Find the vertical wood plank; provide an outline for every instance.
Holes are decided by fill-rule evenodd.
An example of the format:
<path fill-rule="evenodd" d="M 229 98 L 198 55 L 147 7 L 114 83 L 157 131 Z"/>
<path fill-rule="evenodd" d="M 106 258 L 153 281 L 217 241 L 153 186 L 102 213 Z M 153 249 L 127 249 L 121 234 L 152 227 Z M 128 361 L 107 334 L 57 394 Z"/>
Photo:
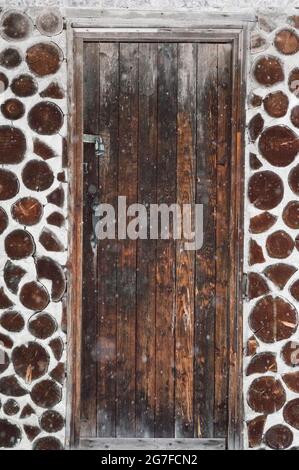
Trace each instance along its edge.
<path fill-rule="evenodd" d="M 82 167 L 84 155 L 82 139 L 83 127 L 83 41 L 75 37 L 71 28 L 67 24 L 67 46 L 69 54 L 69 58 L 67 66 L 69 81 L 68 106 L 70 110 L 68 126 L 68 139 L 67 144 L 69 151 L 68 155 L 69 173 L 72 183 L 68 189 L 69 231 L 68 235 L 69 243 L 69 255 L 67 265 L 69 271 L 67 297 L 68 310 L 67 315 L 67 374 L 68 378 L 67 385 L 66 434 L 66 447 L 75 448 L 79 445 L 81 418 L 81 369 L 82 347 L 82 298 L 83 278 L 82 274 L 83 268 L 82 262 L 83 218 L 83 182 Z"/>
<path fill-rule="evenodd" d="M 127 239 L 120 242 L 118 262 L 117 297 L 117 421 L 117 437 L 135 436 L 135 380 L 136 316 L 136 241 Z M 137 202 L 137 159 L 138 137 L 138 44 L 130 43 L 120 43 L 120 84 L 119 107 L 119 154 L 118 177 L 118 195 L 127 197 L 127 205 Z"/>
<path fill-rule="evenodd" d="M 97 331 L 97 359 L 98 363 L 97 380 L 97 437 L 115 437 L 116 429 L 116 332 L 117 310 L 117 292 L 116 288 L 117 280 L 117 240 L 106 239 L 98 242 L 98 308 Z M 100 87 L 99 126 L 100 132 L 105 144 L 105 150 L 104 157 L 95 157 L 99 170 L 99 179 L 98 184 L 99 202 L 112 204 L 115 209 L 117 208 L 117 185 L 118 163 L 118 127 L 119 69 L 119 47 L 117 43 L 101 43 L 99 47 L 100 65 Z"/>
<path fill-rule="evenodd" d="M 203 219 L 204 231 L 202 248 L 196 252 L 195 315 L 195 349 L 194 372 L 194 411 L 195 437 L 213 437 L 214 433 L 213 425 L 214 411 L 214 345 L 216 279 L 215 252 L 216 247 L 215 226 L 216 184 L 217 126 L 217 44 L 198 44 L 197 71 L 197 173 L 196 202 L 203 205 Z"/>
<path fill-rule="evenodd" d="M 194 288 L 195 252 L 185 250 L 185 239 L 177 240 L 176 253 L 176 317 L 175 340 L 175 437 L 193 437 L 193 385 L 194 329 Z M 195 43 L 178 44 L 178 111 L 177 120 L 178 131 L 177 142 L 177 201 L 180 205 L 182 210 L 183 204 L 192 204 L 194 209 L 195 198 L 196 164 L 196 89 L 197 47 Z"/>
<path fill-rule="evenodd" d="M 230 206 L 231 216 L 231 223 L 230 252 L 232 260 L 229 276 L 229 359 L 229 386 L 228 409 L 228 425 L 227 446 L 228 450 L 239 450 L 243 448 L 244 412 L 243 394 L 238 393 L 242 390 L 243 380 L 242 374 L 243 352 L 243 262 L 244 213 L 244 156 L 246 116 L 245 110 L 246 96 L 246 52 L 250 37 L 250 27 L 246 25 L 239 36 L 233 41 L 232 50 L 232 155 L 230 172 L 231 178 L 230 192 L 231 202 Z"/>
<path fill-rule="evenodd" d="M 174 345 L 175 311 L 175 245 L 173 240 L 157 240 L 156 301 L 156 409 L 155 418 L 156 422 L 155 437 L 174 437 Z M 177 107 L 177 43 L 160 43 L 158 47 L 158 149 L 157 172 L 157 203 L 173 204 L 176 200 L 176 129 Z"/>
<path fill-rule="evenodd" d="M 98 166 L 94 156 L 94 145 L 84 143 L 83 183 L 83 224 L 84 228 L 83 245 L 84 256 L 83 261 L 83 283 L 82 302 L 83 306 L 82 325 L 82 358 L 81 417 L 82 421 L 81 428 L 81 436 L 96 436 L 96 393 L 97 361 L 95 347 L 97 340 L 96 336 L 97 298 L 97 252 L 91 246 L 92 222 L 92 206 L 94 195 L 90 190 L 90 184 L 97 188 L 98 182 Z M 98 110 L 99 102 L 99 45 L 95 43 L 85 43 L 83 56 L 84 60 L 84 94 L 83 99 L 84 107 L 83 111 L 84 117 L 84 133 L 98 134 L 99 130 Z"/>
<path fill-rule="evenodd" d="M 155 292 L 156 280 L 155 276 L 156 268 L 156 240 L 137 240 L 137 304 L 136 359 L 136 437 L 154 437 L 155 407 Z M 138 150 L 138 202 L 144 205 L 149 209 L 149 204 L 156 202 L 156 170 L 157 148 L 157 44 L 139 44 L 139 127 Z M 149 230 L 149 217 L 148 219 L 148 232 Z"/>
<path fill-rule="evenodd" d="M 231 83 L 232 73 L 231 69 L 232 57 L 232 44 L 218 44 L 218 128 L 217 151 L 217 183 L 216 242 L 217 246 L 216 257 L 216 314 L 215 337 L 215 388 L 214 437 L 223 437 L 227 435 L 228 412 L 228 364 L 229 304 L 228 286 L 229 278 L 230 250 L 230 239 L 228 235 L 230 231 L 230 201 L 229 197 L 230 179 L 231 143 L 232 92 Z"/>

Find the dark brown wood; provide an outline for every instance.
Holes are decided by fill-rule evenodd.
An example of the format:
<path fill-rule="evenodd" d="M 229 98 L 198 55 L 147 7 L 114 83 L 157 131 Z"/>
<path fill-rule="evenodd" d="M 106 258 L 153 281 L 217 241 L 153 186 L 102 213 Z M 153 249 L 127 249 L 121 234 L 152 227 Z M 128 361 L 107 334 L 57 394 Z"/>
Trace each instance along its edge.
<path fill-rule="evenodd" d="M 277 118 L 282 117 L 287 113 L 289 102 L 289 100 L 286 94 L 281 91 L 275 91 L 277 92 L 270 93 L 265 97 L 263 101 L 264 107 L 268 114 L 272 117 L 273 117 Z"/>
<path fill-rule="evenodd" d="M 255 80 L 261 85 L 267 86 L 271 86 L 275 84 L 284 80 L 284 74 L 282 65 L 281 61 L 277 58 L 273 56 L 263 56 L 257 60 L 254 66 L 253 73 Z"/>
<path fill-rule="evenodd" d="M 203 215 L 205 228 L 203 248 L 196 252 L 195 317 L 195 344 L 198 348 L 198 354 L 194 359 L 194 413 L 195 435 L 199 437 L 213 437 L 214 381 L 214 331 L 215 327 L 214 308 L 215 286 L 215 264 L 214 260 L 216 243 L 215 236 L 215 219 L 214 208 L 216 204 L 216 187 L 215 172 L 217 145 L 217 45 L 198 45 L 197 72 L 197 155 L 197 164 L 196 173 L 197 177 L 196 198 L 196 204 L 204 204 Z"/>
<path fill-rule="evenodd" d="M 39 139 L 35 138 L 33 142 L 33 152 L 44 160 L 48 160 L 51 158 L 57 157 L 57 155 L 53 149 L 48 145 L 46 143 Z"/>
<path fill-rule="evenodd" d="M 47 199 L 48 203 L 50 203 L 62 208 L 64 205 L 65 198 L 63 186 L 61 185 L 58 187 L 49 194 L 48 193 Z"/>
<path fill-rule="evenodd" d="M 16 164 L 21 162 L 24 158 L 26 151 L 27 146 L 26 143 L 26 139 L 24 133 L 18 128 L 6 125 L 2 125 L 0 128 L 0 164 Z"/>
<path fill-rule="evenodd" d="M 48 305 L 49 301 L 49 296 L 47 291 L 45 287 L 41 283 L 33 281 L 23 285 L 20 292 L 20 300 L 23 305 L 27 308 L 31 310 L 38 311 L 42 310 Z"/>
<path fill-rule="evenodd" d="M 35 337 L 41 339 L 46 339 L 53 335 L 57 329 L 58 326 L 56 321 L 53 317 L 46 313 L 41 313 L 39 314 L 34 314 L 30 319 L 28 323 L 28 328 L 31 334 Z"/>
<path fill-rule="evenodd" d="M 97 335 L 99 343 L 99 353 L 97 359 L 97 388 L 96 392 L 97 404 L 97 437 L 116 436 L 116 368 L 117 346 L 117 260 L 118 244 L 116 240 L 103 240 L 98 243 L 97 251 L 98 293 Z M 118 167 L 119 143 L 118 139 L 119 129 L 119 45 L 115 43 L 103 43 L 98 46 L 100 72 L 98 85 L 99 89 L 98 120 L 99 130 L 105 141 L 106 149 L 103 159 L 94 163 L 98 166 L 98 179 L 97 184 L 99 199 L 102 203 L 109 203 L 117 208 L 117 189 Z M 119 328 L 123 328 L 120 323 Z"/>
<path fill-rule="evenodd" d="M 36 191 L 43 191 L 51 187 L 54 180 L 54 176 L 52 171 L 49 165 L 45 162 L 38 160 L 29 160 L 24 167 L 22 171 L 22 179 L 25 186 L 29 189 Z"/>
<path fill-rule="evenodd" d="M 26 61 L 31 72 L 32 72 L 38 76 L 41 77 L 56 73 L 59 69 L 61 65 L 63 58 L 63 53 L 61 49 L 53 42 L 47 43 L 39 43 L 34 45 L 27 49 L 26 56 Z"/>
<path fill-rule="evenodd" d="M 22 41 L 30 36 L 33 28 L 33 24 L 31 18 L 25 13 L 21 11 L 13 10 L 9 10 L 4 13 L 1 19 L 1 36 L 9 41 Z"/>
<path fill-rule="evenodd" d="M 20 100 L 12 98 L 5 101 L 1 106 L 1 111 L 3 115 L 6 119 L 12 120 L 16 120 L 22 118 L 25 112 L 25 107 L 23 103 Z"/>
<path fill-rule="evenodd" d="M 283 263 L 276 263 L 278 264 L 271 265 L 265 268 L 264 272 L 265 276 L 273 282 L 279 289 L 283 289 L 289 280 L 297 270 L 294 266 Z"/>
<path fill-rule="evenodd" d="M 1 209 L 0 207 L 0 234 L 2 234 L 6 229 L 8 225 L 8 218 L 7 214 L 2 207 Z"/>
<path fill-rule="evenodd" d="M 117 288 L 118 292 L 117 311 L 117 400 L 116 419 L 117 423 L 116 432 L 117 437 L 127 437 L 135 433 L 135 406 L 136 394 L 135 383 L 136 337 L 135 333 L 136 319 L 136 243 L 132 240 L 127 239 L 120 242 L 118 260 Z M 127 195 L 127 206 L 137 201 L 137 163 L 138 125 L 138 44 L 120 43 L 119 60 L 120 74 L 119 91 L 119 150 L 118 173 L 118 195 Z"/>
<path fill-rule="evenodd" d="M 41 244 L 46 250 L 46 251 L 53 252 L 60 252 L 64 251 L 64 247 L 54 232 L 47 228 L 44 228 L 41 233 L 39 237 L 39 241 Z"/>
<path fill-rule="evenodd" d="M 46 135 L 52 135 L 58 133 L 62 126 L 64 118 L 61 110 L 55 103 L 48 101 L 43 101 L 33 106 L 29 112 L 28 117 L 28 121 L 30 128 L 39 134 Z"/>
<path fill-rule="evenodd" d="M 51 258 L 46 256 L 36 258 L 36 267 L 37 275 L 38 279 L 46 279 L 50 280 L 52 284 L 51 289 L 51 298 L 53 302 L 57 302 L 61 300 L 65 291 L 66 287 L 66 280 L 65 275 L 63 269 L 60 264 L 59 264 Z"/>
<path fill-rule="evenodd" d="M 286 55 L 291 55 L 296 53 L 299 49 L 299 39 L 296 33 L 290 29 L 285 29 L 278 32 L 275 37 L 274 43 L 279 52 Z"/>
<path fill-rule="evenodd" d="M 42 346 L 36 342 L 31 341 L 27 343 L 14 348 L 11 359 L 15 370 L 16 374 L 29 383 L 43 376 L 47 372 L 50 360 L 50 356 L 43 346 Z"/>
<path fill-rule="evenodd" d="M 16 333 L 22 331 L 25 325 L 25 322 L 22 315 L 17 311 L 12 310 L 8 310 L 1 315 L 0 323 L 2 327 L 8 331 Z"/>
<path fill-rule="evenodd" d="M 155 349 L 156 333 L 153 329 L 153 325 L 155 325 L 156 307 L 155 299 L 156 295 L 156 240 L 137 240 L 137 298 L 136 313 L 137 317 L 136 330 L 136 436 L 143 438 L 155 435 L 155 359 L 156 353 Z M 138 151 L 138 202 L 142 204 L 156 203 L 157 128 L 157 58 L 158 44 L 141 44 L 139 46 L 139 128 Z"/>
<path fill-rule="evenodd" d="M 260 446 L 262 442 L 264 428 L 266 420 L 266 416 L 262 415 L 260 415 L 255 418 L 247 422 L 248 442 L 250 448 L 254 448 Z"/>
<path fill-rule="evenodd" d="M 281 125 L 268 127 L 262 134 L 259 140 L 259 149 L 263 157 L 274 166 L 287 166 L 294 161 L 299 148 L 296 134 L 288 127 Z"/>
<path fill-rule="evenodd" d="M 240 341 L 233 334 L 230 356 L 231 357 L 232 371 L 230 371 L 231 383 L 231 389 L 233 398 L 230 398 L 230 405 L 231 411 L 229 427 L 232 436 L 234 430 L 238 428 L 238 424 L 241 414 L 240 400 L 236 398 L 235 388 L 239 382 L 240 373 L 238 373 L 240 365 L 238 357 L 240 345 Z M 72 382 L 75 390 L 72 401 L 73 418 L 70 424 L 72 435 L 76 441 L 78 437 L 79 428 L 76 419 L 75 410 L 78 410 L 79 403 L 78 392 L 80 388 L 80 383 L 77 378 L 81 375 L 76 362 L 72 372 Z M 79 305 L 78 315 L 71 327 L 72 331 L 70 337 L 72 344 L 77 344 L 76 353 L 76 358 L 80 352 L 80 346 L 78 349 L 81 328 L 78 322 L 80 315 L 80 302 L 78 294 L 73 292 L 71 301 L 73 305 Z M 235 289 L 236 295 L 230 300 L 230 304 L 233 320 L 239 322 L 238 310 L 240 305 L 236 299 L 240 299 L 238 289 L 239 278 L 234 267 L 231 273 L 230 284 L 231 288 Z M 238 151 L 232 157 L 242 163 L 242 145 L 240 129 L 239 126 L 242 118 L 236 111 L 237 125 L 233 126 L 232 133 L 232 142 L 233 148 Z M 235 35 L 229 32 L 225 33 L 227 39 L 233 36 L 234 52 L 234 63 L 236 64 L 240 59 L 240 53 L 242 49 L 242 43 L 240 30 Z M 236 256 L 238 264 L 240 262 L 240 251 L 236 248 L 239 234 L 235 229 L 239 230 L 239 223 L 234 227 L 232 240 L 230 248 L 231 250 L 231 256 Z M 76 207 L 76 213 L 75 224 L 79 223 L 80 217 L 80 206 L 82 209 L 82 204 L 79 200 L 80 196 L 81 181 L 81 175 L 77 173 L 75 188 L 76 190 L 79 212 Z M 78 243 L 82 234 L 79 230 L 73 238 L 72 253 L 78 253 Z M 234 90 L 241 86 L 239 81 L 241 70 L 235 67 L 234 72 Z M 234 200 L 232 214 L 236 217 L 240 210 L 240 201 L 237 196 Z M 77 153 L 77 159 L 71 161 L 79 163 L 83 143 L 79 142 L 75 145 Z M 240 446 L 239 434 L 235 438 L 230 440 L 229 447 Z M 238 183 L 232 192 L 238 195 L 241 191 L 242 179 L 238 178 Z M 77 96 L 81 97 L 81 87 L 80 80 L 76 82 L 76 90 Z M 80 61 L 76 63 L 77 71 L 77 77 L 80 78 L 82 69 Z M 79 281 L 77 277 L 75 284 L 80 292 L 81 287 L 80 280 L 81 276 L 79 268 L 78 271 Z M 233 177 L 242 174 L 242 166 L 240 163 L 240 169 L 232 171 Z M 81 50 L 82 41 L 78 40 L 76 45 L 77 51 Z M 79 129 L 81 120 L 77 112 L 76 117 Z M 235 101 L 237 111 L 240 109 L 240 101 Z M 236 137 L 236 129 L 239 129 L 238 139 Z M 76 263 L 77 256 L 71 259 Z M 233 220 L 240 220 L 239 216 Z"/>
<path fill-rule="evenodd" d="M 97 326 L 97 253 L 91 244 L 91 236 L 83 239 L 83 248 L 85 255 L 86 263 L 83 263 L 83 283 L 82 287 L 83 291 L 82 302 L 84 306 L 84 314 L 82 320 L 82 329 L 85 333 L 82 336 L 82 377 L 81 400 L 81 424 L 82 436 L 96 436 L 96 424 L 97 420 L 96 411 L 96 395 L 95 395 L 97 375 L 97 351 L 95 350 Z M 87 43 L 84 47 L 84 69 L 91 71 L 84 78 L 84 110 L 84 133 L 97 134 L 99 131 L 98 115 L 99 105 L 99 68 L 100 52 L 98 47 Z M 83 224 L 91 235 L 92 232 L 92 204 L 95 197 L 94 192 L 89 190 L 89 187 L 97 188 L 98 184 L 98 162 L 95 158 L 93 145 L 89 144 L 84 144 L 84 161 L 83 168 L 87 168 L 83 173 L 83 203 L 84 207 L 83 218 Z"/>
<path fill-rule="evenodd" d="M 38 87 L 37 81 L 30 75 L 26 74 L 21 74 L 12 80 L 11 86 L 11 90 L 12 90 L 14 94 L 20 97 L 28 97 L 33 95 L 37 93 Z"/>
<path fill-rule="evenodd" d="M 23 59 L 18 49 L 17 49 L 11 47 L 4 49 L 0 54 L 0 65 L 8 69 L 12 69 L 20 65 Z"/>
<path fill-rule="evenodd" d="M 62 88 L 58 82 L 54 81 L 55 82 L 51 82 L 41 93 L 40 91 L 40 96 L 43 98 L 50 97 L 48 98 L 59 99 L 63 99 L 65 95 L 64 89 Z"/>
<path fill-rule="evenodd" d="M 175 244 L 173 239 L 167 240 L 158 239 L 157 242 L 156 295 L 156 398 L 155 421 L 155 436 L 160 438 L 174 436 L 174 410 L 174 393 L 175 379 L 174 375 L 175 359 L 174 355 L 175 307 Z M 176 173 L 177 141 L 176 137 L 177 125 L 177 73 L 178 45 L 173 43 L 159 43 L 158 48 L 158 120 L 157 124 L 158 132 L 157 177 L 157 203 L 171 205 L 176 199 Z M 171 236 L 174 231 L 170 230 Z"/>
<path fill-rule="evenodd" d="M 283 450 L 291 446 L 294 437 L 291 429 L 284 425 L 278 424 L 268 429 L 264 437 L 264 440 L 268 447 L 275 450 Z"/>
<path fill-rule="evenodd" d="M 228 359 L 228 411 L 227 444 L 228 449 L 241 449 L 243 445 L 243 396 L 240 392 L 243 387 L 242 375 L 243 351 L 243 341 L 242 337 L 243 325 L 243 248 L 243 208 L 244 176 L 244 149 L 245 141 L 244 137 L 245 107 L 245 67 L 249 33 L 246 27 L 232 42 L 232 109 L 231 132 L 231 148 L 232 156 L 230 172 L 230 215 L 229 250 L 230 268 L 228 274 L 228 310 L 229 314 Z"/>
<path fill-rule="evenodd" d="M 69 377 L 67 394 L 69 405 L 67 409 L 66 427 L 67 445 L 71 448 L 77 447 L 79 442 L 81 418 L 81 364 L 82 322 L 82 248 L 83 230 L 82 226 L 83 218 L 83 144 L 82 140 L 83 130 L 83 41 L 75 37 L 71 28 L 68 28 L 68 45 L 70 53 L 68 68 L 71 78 L 69 85 L 68 104 L 71 110 L 68 122 L 68 140 L 64 139 L 63 149 L 69 148 L 68 155 L 64 152 L 63 164 L 68 163 L 73 183 L 69 193 L 68 206 L 70 217 L 69 240 L 69 261 L 68 259 L 70 289 L 68 290 L 67 303 L 68 344 L 67 351 L 68 357 L 72 359 L 67 362 L 67 372 Z"/>
<path fill-rule="evenodd" d="M 52 213 L 47 217 L 47 222 L 52 225 L 54 225 L 58 227 L 62 227 L 65 223 L 65 219 L 64 215 L 56 211 Z"/>
<path fill-rule="evenodd" d="M 214 437 L 224 437 L 227 432 L 228 406 L 228 348 L 229 324 L 228 319 L 229 305 L 228 284 L 229 276 L 230 254 L 229 248 L 230 238 L 228 230 L 230 226 L 230 214 L 231 202 L 228 190 L 230 183 L 231 148 L 232 118 L 232 90 L 230 86 L 232 82 L 232 47 L 229 43 L 224 45 L 218 45 L 218 125 L 217 148 L 217 183 L 216 230 L 216 300 L 215 331 L 215 400 L 214 423 Z"/>
<path fill-rule="evenodd" d="M 273 342 L 289 338 L 297 330 L 298 322 L 297 313 L 294 306 L 283 298 L 279 296 L 275 297 L 268 295 L 259 300 L 255 305 L 251 312 L 249 319 L 249 324 L 251 329 L 256 332 L 256 336 L 265 343 L 275 343 Z"/>
<path fill-rule="evenodd" d="M 5 246 L 5 250 L 8 256 L 12 259 L 22 259 L 27 257 L 32 256 L 35 251 L 35 244 L 32 235 L 28 232 L 22 229 L 18 229 L 11 232 L 6 236 L 4 244 Z"/>
<path fill-rule="evenodd" d="M 12 293 L 16 295 L 18 292 L 20 282 L 22 278 L 26 273 L 25 269 L 24 269 L 8 260 L 5 264 L 3 272 L 3 276 L 5 283 L 7 287 Z"/>
<path fill-rule="evenodd" d="M 175 437 L 181 437 L 186 438 L 194 436 L 194 355 L 194 311 L 195 259 L 195 252 L 186 250 L 185 243 L 189 241 L 184 237 L 176 242 L 176 296 L 175 353 Z M 177 131 L 177 201 L 180 205 L 187 204 L 195 205 L 196 169 L 196 112 L 197 100 L 190 97 L 196 97 L 198 56 L 197 58 L 198 44 L 178 44 L 178 50 Z"/>
<path fill-rule="evenodd" d="M 249 405 L 254 411 L 258 413 L 262 413 L 267 415 L 276 412 L 282 408 L 286 401 L 286 393 L 281 381 L 271 376 L 262 376 L 253 380 L 249 388 L 248 393 L 247 400 Z"/>
<path fill-rule="evenodd" d="M 19 199 L 12 205 L 11 210 L 12 216 L 19 224 L 31 226 L 37 224 L 40 220 L 43 214 L 43 207 L 41 203 L 37 199 L 30 197 L 24 197 Z"/>

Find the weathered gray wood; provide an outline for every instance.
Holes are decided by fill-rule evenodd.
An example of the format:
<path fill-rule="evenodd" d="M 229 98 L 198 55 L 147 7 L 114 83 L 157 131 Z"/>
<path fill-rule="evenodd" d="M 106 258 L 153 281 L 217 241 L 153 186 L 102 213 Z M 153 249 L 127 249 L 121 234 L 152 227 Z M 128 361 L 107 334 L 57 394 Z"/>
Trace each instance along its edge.
<path fill-rule="evenodd" d="M 69 85 L 69 98 L 68 102 L 70 110 L 68 139 L 70 176 L 72 183 L 69 189 L 69 222 L 70 226 L 69 233 L 69 254 L 68 267 L 69 271 L 68 308 L 68 338 L 67 342 L 68 366 L 67 437 L 67 442 L 71 447 L 75 447 L 79 444 L 80 424 L 81 386 L 81 346 L 82 324 L 82 273 L 83 207 L 83 176 L 82 172 L 83 160 L 83 141 L 77 137 L 83 135 L 83 40 L 73 37 L 69 31 L 68 40 L 68 50 L 70 54 L 70 59 L 68 65 L 71 79 Z"/>
<path fill-rule="evenodd" d="M 149 439 L 141 438 L 137 439 L 131 438 L 125 438 L 109 439 L 100 438 L 96 439 L 84 439 L 80 440 L 80 449 L 87 450 L 133 450 L 198 450 L 225 450 L 225 439 L 173 439 L 159 438 Z"/>
<path fill-rule="evenodd" d="M 164 41 L 171 42 L 177 42 L 178 40 L 181 42 L 208 42 L 217 43 L 222 42 L 226 43 L 228 38 L 226 30 L 220 28 L 216 30 L 211 27 L 207 29 L 173 28 L 119 28 L 117 27 L 108 29 L 95 27 L 96 28 L 73 28 L 77 36 L 89 41 L 120 41 L 120 40 L 128 42 L 160 42 Z M 230 30 L 231 34 L 231 38 L 236 39 L 240 33 L 240 28 L 235 28 Z"/>
<path fill-rule="evenodd" d="M 82 25 L 90 24 L 91 20 L 100 25 L 113 27 L 116 23 L 119 26 L 128 26 L 128 25 L 141 27 L 160 26 L 164 25 L 169 27 L 180 25 L 191 27 L 201 25 L 224 25 L 232 27 L 241 23 L 250 21 L 253 22 L 256 20 L 256 15 L 250 9 L 239 11 L 232 11 L 228 13 L 222 12 L 206 12 L 198 10 L 188 10 L 184 9 L 172 10 L 133 10 L 117 9 L 110 10 L 66 8 L 66 17 L 73 20 L 73 25 Z"/>

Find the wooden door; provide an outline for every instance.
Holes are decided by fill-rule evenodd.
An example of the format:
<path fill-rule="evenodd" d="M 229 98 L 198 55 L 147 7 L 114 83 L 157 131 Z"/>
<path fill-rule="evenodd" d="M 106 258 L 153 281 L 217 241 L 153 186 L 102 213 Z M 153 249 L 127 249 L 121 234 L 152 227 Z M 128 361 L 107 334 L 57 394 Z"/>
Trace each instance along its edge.
<path fill-rule="evenodd" d="M 83 52 L 84 100 L 84 133 L 98 135 L 103 138 L 105 148 L 103 157 L 96 156 L 94 144 L 84 143 L 83 273 L 81 387 L 81 415 L 80 434 L 82 438 L 225 438 L 228 424 L 228 332 L 229 319 L 228 298 L 230 223 L 230 183 L 232 99 L 232 43 L 163 42 L 85 42 Z M 204 206 L 203 248 L 195 251 L 185 251 L 184 240 L 104 240 L 94 243 L 93 206 L 98 202 L 112 204 L 116 209 L 118 196 L 127 196 L 127 205 L 138 202 L 144 204 L 198 203 Z"/>

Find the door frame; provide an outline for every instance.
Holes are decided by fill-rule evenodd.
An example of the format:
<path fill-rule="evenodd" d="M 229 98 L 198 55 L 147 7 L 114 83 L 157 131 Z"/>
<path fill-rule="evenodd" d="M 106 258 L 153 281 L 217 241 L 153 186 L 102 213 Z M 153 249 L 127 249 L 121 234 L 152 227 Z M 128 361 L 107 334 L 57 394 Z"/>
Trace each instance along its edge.
<path fill-rule="evenodd" d="M 229 346 L 228 357 L 229 369 L 228 374 L 229 380 L 227 449 L 241 449 L 243 445 L 243 402 L 242 383 L 243 329 L 242 325 L 243 283 L 243 204 L 244 182 L 244 145 L 247 45 L 250 27 L 255 21 L 255 17 L 236 14 L 205 14 L 192 11 L 163 12 L 115 10 L 110 11 L 67 9 L 68 104 L 68 153 L 69 189 L 68 202 L 69 228 L 68 289 L 67 309 L 68 321 L 67 360 L 67 397 L 66 448 L 78 448 L 80 435 L 81 336 L 82 300 L 83 208 L 83 141 L 83 41 L 97 41 L 104 37 L 115 41 L 120 38 L 150 40 L 150 34 L 155 33 L 155 40 L 168 38 L 201 42 L 223 42 L 232 44 L 233 64 L 232 102 L 233 117 L 232 128 L 231 203 L 230 222 L 231 226 L 230 251 L 231 262 L 229 277 Z"/>

